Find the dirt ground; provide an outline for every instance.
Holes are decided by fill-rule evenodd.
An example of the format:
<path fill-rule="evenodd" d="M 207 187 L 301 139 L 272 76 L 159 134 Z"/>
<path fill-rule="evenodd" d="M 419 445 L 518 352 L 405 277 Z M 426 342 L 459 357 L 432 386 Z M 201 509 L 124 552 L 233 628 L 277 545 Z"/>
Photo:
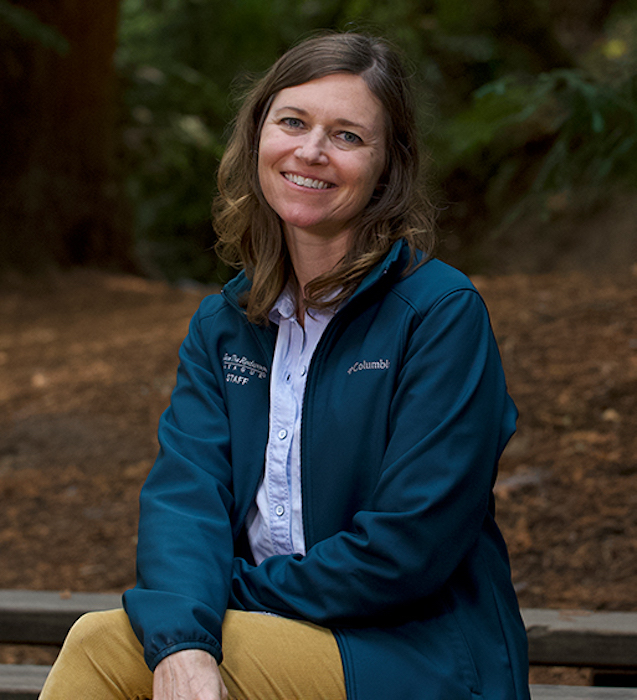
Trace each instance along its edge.
<path fill-rule="evenodd" d="M 211 290 L 171 288 L 165 284 L 132 277 L 80 271 L 33 285 L 17 283 L 0 291 L 0 587 L 81 591 L 122 591 L 133 584 L 138 492 L 156 454 L 156 422 L 168 402 L 175 375 L 178 347 L 201 297 Z M 621 272 L 597 277 L 582 273 L 480 277 L 474 280 L 489 306 L 505 364 L 510 390 L 520 410 L 519 430 L 505 453 L 496 490 L 499 520 L 510 549 L 514 580 L 522 606 L 637 611 L 637 268 Z M 532 677 L 535 681 L 587 683 L 586 671 L 537 670 Z M 32 661 L 42 657 L 33 652 L 5 648 L 4 658 Z"/>

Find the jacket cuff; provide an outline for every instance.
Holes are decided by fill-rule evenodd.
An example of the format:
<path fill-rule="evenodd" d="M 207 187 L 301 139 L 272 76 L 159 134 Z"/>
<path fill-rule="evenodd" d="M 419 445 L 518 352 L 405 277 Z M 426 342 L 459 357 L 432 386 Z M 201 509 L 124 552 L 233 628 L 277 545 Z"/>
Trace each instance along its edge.
<path fill-rule="evenodd" d="M 220 665 L 222 661 L 222 655 L 221 648 L 216 643 L 212 643 L 205 641 L 191 640 L 193 641 L 185 641 L 168 646 L 158 652 L 152 657 L 146 659 L 148 665 L 151 671 L 154 671 L 158 664 L 166 657 L 177 652 L 189 649 L 198 649 L 210 653 Z"/>

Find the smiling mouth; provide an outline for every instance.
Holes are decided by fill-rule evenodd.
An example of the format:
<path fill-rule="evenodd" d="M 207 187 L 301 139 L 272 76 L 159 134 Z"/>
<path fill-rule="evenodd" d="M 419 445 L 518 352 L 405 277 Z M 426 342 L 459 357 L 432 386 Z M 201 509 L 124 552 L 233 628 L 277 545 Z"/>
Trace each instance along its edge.
<path fill-rule="evenodd" d="M 336 186 L 331 183 L 315 179 L 307 178 L 302 176 L 289 173 L 285 173 L 283 174 L 286 179 L 294 184 L 311 189 L 325 190 Z"/>

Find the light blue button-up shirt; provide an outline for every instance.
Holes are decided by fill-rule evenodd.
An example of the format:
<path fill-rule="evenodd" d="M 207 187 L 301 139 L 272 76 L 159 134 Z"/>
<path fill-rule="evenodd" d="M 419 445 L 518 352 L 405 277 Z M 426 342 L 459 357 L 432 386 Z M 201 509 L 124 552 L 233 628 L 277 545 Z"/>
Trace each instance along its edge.
<path fill-rule="evenodd" d="M 248 539 L 257 565 L 269 556 L 280 554 L 305 553 L 302 511 L 300 444 L 301 415 L 307 372 L 314 351 L 326 326 L 334 314 L 334 310 L 312 310 L 306 313 L 302 327 L 295 315 L 295 299 L 290 289 L 286 288 L 279 297 L 269 315 L 270 320 L 279 326 L 271 371 L 269 436 L 266 452 L 265 471 L 256 496 L 256 502 L 248 516 Z"/>

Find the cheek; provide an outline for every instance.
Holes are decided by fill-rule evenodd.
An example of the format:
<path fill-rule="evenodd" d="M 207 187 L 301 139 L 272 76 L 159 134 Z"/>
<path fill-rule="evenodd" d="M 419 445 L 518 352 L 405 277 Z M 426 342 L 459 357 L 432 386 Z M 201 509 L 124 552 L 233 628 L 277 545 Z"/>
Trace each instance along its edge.
<path fill-rule="evenodd" d="M 257 166 L 257 175 L 259 183 L 264 194 L 266 194 L 269 186 L 269 179 L 271 182 L 272 174 L 270 167 L 271 162 L 269 156 L 269 152 L 266 146 L 264 149 L 260 148 L 259 150 Z"/>
<path fill-rule="evenodd" d="M 258 172 L 261 173 L 265 164 L 268 160 L 269 144 L 267 125 L 264 125 L 258 140 L 258 150 L 257 154 L 258 162 Z"/>
<path fill-rule="evenodd" d="M 277 203 L 280 199 L 280 194 L 277 187 L 279 175 L 272 167 L 272 163 L 267 150 L 263 153 L 259 153 L 257 168 L 257 176 L 263 199 L 272 209 L 278 213 L 278 208 Z"/>
<path fill-rule="evenodd" d="M 364 167 L 359 182 L 361 194 L 368 198 L 372 196 L 379 182 L 382 172 L 382 166 L 380 166 L 376 158 L 367 162 Z"/>
<path fill-rule="evenodd" d="M 261 137 L 258 156 L 257 171 L 258 176 L 262 189 L 267 186 L 267 182 L 273 180 L 277 174 L 276 168 L 276 164 L 283 154 L 284 148 L 280 141 L 266 135 Z"/>
<path fill-rule="evenodd" d="M 264 163 L 271 164 L 283 155 L 289 147 L 288 138 L 278 130 L 273 128 L 267 123 L 263 128 L 259 141 L 259 160 L 263 160 Z"/>

